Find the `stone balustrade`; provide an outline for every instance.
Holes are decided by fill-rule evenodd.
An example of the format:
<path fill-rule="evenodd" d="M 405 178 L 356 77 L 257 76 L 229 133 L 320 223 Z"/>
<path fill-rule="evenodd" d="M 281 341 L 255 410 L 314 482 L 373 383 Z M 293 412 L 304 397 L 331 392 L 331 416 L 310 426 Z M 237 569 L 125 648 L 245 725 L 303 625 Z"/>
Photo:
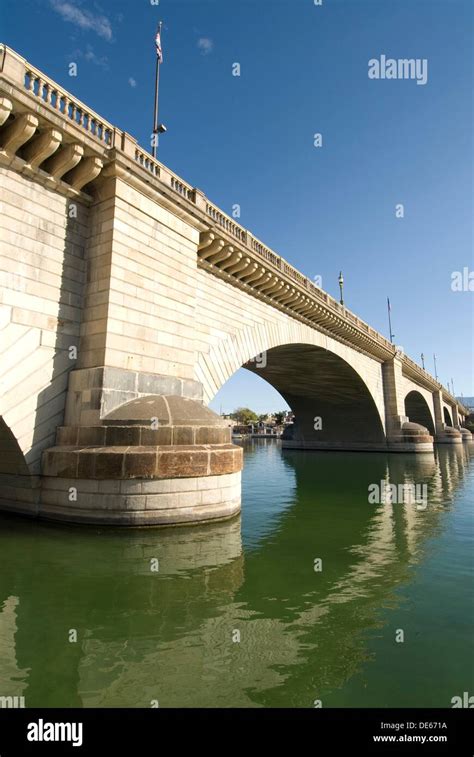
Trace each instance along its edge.
<path fill-rule="evenodd" d="M 135 161 L 154 176 L 160 179 L 160 166 L 158 162 L 152 158 L 152 156 L 137 147 L 135 150 Z"/>
<path fill-rule="evenodd" d="M 63 89 L 41 72 L 25 62 L 24 83 L 25 89 L 47 105 L 71 120 L 99 141 L 109 147 L 113 147 L 114 135 L 114 127 L 85 105 L 79 100 Z"/>

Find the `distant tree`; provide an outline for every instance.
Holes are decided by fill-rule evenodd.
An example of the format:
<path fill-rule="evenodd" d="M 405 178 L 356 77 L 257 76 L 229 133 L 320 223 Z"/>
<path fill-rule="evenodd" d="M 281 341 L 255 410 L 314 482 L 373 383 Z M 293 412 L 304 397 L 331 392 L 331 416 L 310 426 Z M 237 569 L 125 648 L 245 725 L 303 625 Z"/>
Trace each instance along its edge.
<path fill-rule="evenodd" d="M 265 422 L 267 420 L 268 414 L 269 413 L 263 413 L 265 414 L 260 414 L 258 417 L 258 421 Z"/>
<path fill-rule="evenodd" d="M 231 416 L 238 424 L 246 425 L 250 423 L 254 423 L 258 421 L 258 417 L 256 413 L 250 409 L 245 407 L 240 407 L 235 409 Z"/>
<path fill-rule="evenodd" d="M 474 432 L 474 413 L 470 413 L 470 414 L 466 419 L 464 426 L 466 428 L 472 432 L 473 434 Z"/>
<path fill-rule="evenodd" d="M 283 422 L 286 416 L 286 412 L 284 411 L 279 411 L 281 412 L 276 412 L 274 415 L 276 425 L 281 425 Z"/>

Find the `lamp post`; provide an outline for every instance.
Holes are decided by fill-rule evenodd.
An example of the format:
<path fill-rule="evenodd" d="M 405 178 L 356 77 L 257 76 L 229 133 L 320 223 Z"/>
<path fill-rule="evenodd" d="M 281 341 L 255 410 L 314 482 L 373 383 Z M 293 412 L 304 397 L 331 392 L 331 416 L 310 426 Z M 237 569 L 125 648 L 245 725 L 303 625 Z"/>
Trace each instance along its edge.
<path fill-rule="evenodd" d="M 436 360 L 436 356 L 435 354 L 433 355 L 434 363 L 435 377 L 436 381 L 438 381 L 437 368 Z"/>
<path fill-rule="evenodd" d="M 343 290 L 344 280 L 342 272 L 342 270 L 339 275 L 338 281 L 340 290 L 340 303 L 343 307 L 344 304 L 343 295 Z"/>
<path fill-rule="evenodd" d="M 389 326 L 389 335 L 390 341 L 393 345 L 393 340 L 395 335 L 392 333 L 391 314 L 391 307 L 389 297 L 387 297 L 387 307 Z"/>
<path fill-rule="evenodd" d="M 424 354 L 422 352 L 421 354 L 421 358 L 423 370 L 425 370 Z"/>
<path fill-rule="evenodd" d="M 162 134 L 167 131 L 166 126 L 158 121 L 159 86 L 160 66 L 163 60 L 163 55 L 161 41 L 162 22 L 160 20 L 155 40 L 156 52 L 155 90 L 154 103 L 154 116 L 152 150 L 153 158 L 156 159 L 158 134 Z"/>

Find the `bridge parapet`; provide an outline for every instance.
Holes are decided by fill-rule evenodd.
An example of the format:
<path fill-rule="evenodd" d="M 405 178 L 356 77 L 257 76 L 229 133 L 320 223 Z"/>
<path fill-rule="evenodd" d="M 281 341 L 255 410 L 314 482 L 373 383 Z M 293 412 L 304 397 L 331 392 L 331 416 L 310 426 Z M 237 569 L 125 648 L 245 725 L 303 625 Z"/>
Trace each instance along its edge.
<path fill-rule="evenodd" d="M 24 85 L 29 92 L 61 114 L 70 119 L 100 143 L 108 147 L 113 147 L 115 131 L 114 127 L 76 98 L 72 96 L 44 74 L 29 64 L 25 62 Z"/>

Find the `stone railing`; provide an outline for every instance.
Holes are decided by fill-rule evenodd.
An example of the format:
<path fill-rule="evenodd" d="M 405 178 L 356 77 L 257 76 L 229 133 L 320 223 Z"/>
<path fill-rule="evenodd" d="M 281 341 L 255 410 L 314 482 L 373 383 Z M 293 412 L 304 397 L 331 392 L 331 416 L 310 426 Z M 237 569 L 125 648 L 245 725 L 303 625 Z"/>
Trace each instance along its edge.
<path fill-rule="evenodd" d="M 257 253 L 265 260 L 270 263 L 276 268 L 280 270 L 282 269 L 282 261 L 281 257 L 268 248 L 255 238 L 252 235 L 250 238 L 250 246 L 253 251 Z"/>
<path fill-rule="evenodd" d="M 122 153 L 150 175 L 153 182 L 157 181 L 157 187 L 166 186 L 184 201 L 189 203 L 209 220 L 210 228 L 219 233 L 223 233 L 262 260 L 265 266 L 283 276 L 317 303 L 321 303 L 326 311 L 331 314 L 333 322 L 363 334 L 373 343 L 379 345 L 384 354 L 394 355 L 398 349 L 383 336 L 315 284 L 278 254 L 266 246 L 248 230 L 241 226 L 207 199 L 203 193 L 188 184 L 138 145 L 135 139 L 126 132 L 115 127 L 5 45 L 0 45 L 0 78 L 8 82 L 8 92 L 12 85 L 36 99 L 44 106 L 67 120 L 71 125 L 84 132 L 102 148 Z M 441 388 L 446 401 L 459 404 L 452 394 L 415 362 L 403 354 L 402 359 L 405 369 L 433 388 Z"/>
<path fill-rule="evenodd" d="M 154 176 L 159 178 L 161 173 L 160 164 L 154 159 L 148 153 L 137 147 L 135 150 L 135 161 Z"/>
<path fill-rule="evenodd" d="M 247 232 L 244 228 L 237 224 L 220 210 L 208 202 L 206 202 L 206 213 L 210 216 L 214 223 L 222 228 L 227 233 L 235 237 L 240 242 L 247 245 Z"/>
<path fill-rule="evenodd" d="M 186 199 L 192 202 L 195 202 L 195 190 L 191 186 L 187 184 L 181 179 L 174 174 L 170 172 L 170 185 L 172 189 Z"/>
<path fill-rule="evenodd" d="M 24 88 L 44 103 L 71 120 L 86 131 L 94 138 L 108 147 L 113 147 L 114 137 L 114 127 L 76 98 L 61 88 L 44 74 L 25 61 L 24 82 Z"/>

